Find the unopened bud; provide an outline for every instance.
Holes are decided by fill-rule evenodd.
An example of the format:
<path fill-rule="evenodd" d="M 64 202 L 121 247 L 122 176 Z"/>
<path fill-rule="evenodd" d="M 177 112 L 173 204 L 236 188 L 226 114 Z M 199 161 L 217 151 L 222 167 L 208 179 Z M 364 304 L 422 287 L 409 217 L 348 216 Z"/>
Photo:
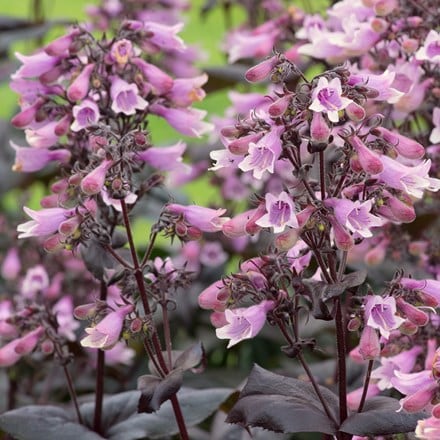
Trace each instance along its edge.
<path fill-rule="evenodd" d="M 426 325 L 429 321 L 429 316 L 424 312 L 418 308 L 407 302 L 402 299 L 404 298 L 398 298 L 396 301 L 398 309 L 406 316 L 409 321 L 410 321 L 418 327 L 422 327 Z"/>
<path fill-rule="evenodd" d="M 289 250 L 294 246 L 298 239 L 298 230 L 290 228 L 285 231 L 279 234 L 275 239 L 275 245 L 278 250 L 282 252 L 288 251 Z"/>
<path fill-rule="evenodd" d="M 412 322 L 408 320 L 404 321 L 399 328 L 399 331 L 404 335 L 410 336 L 416 334 L 418 330 L 418 326 Z"/>
<path fill-rule="evenodd" d="M 360 318 L 358 317 L 354 317 L 350 319 L 347 325 L 347 329 L 351 332 L 356 331 L 360 328 L 361 322 Z"/>
<path fill-rule="evenodd" d="M 142 329 L 143 325 L 143 321 L 139 318 L 135 318 L 130 324 L 130 329 L 132 333 L 139 333 Z"/>
<path fill-rule="evenodd" d="M 380 344 L 378 335 L 375 329 L 367 325 L 362 332 L 359 344 L 359 352 L 362 356 L 364 360 L 372 360 L 380 356 Z"/>
<path fill-rule="evenodd" d="M 245 73 L 245 77 L 247 81 L 252 82 L 258 82 L 263 80 L 268 77 L 278 62 L 278 56 L 274 56 L 270 58 L 261 62 L 255 66 L 251 68 Z"/>
<path fill-rule="evenodd" d="M 74 308 L 73 314 L 76 319 L 81 320 L 91 319 L 95 314 L 97 309 L 96 303 L 90 303 L 86 304 L 80 305 Z"/>
<path fill-rule="evenodd" d="M 358 122 L 362 121 L 365 117 L 366 113 L 363 107 L 356 103 L 355 102 L 351 102 L 345 109 L 345 111 L 350 120 L 355 121 L 353 122 Z"/>
<path fill-rule="evenodd" d="M 330 135 L 331 131 L 322 113 L 323 112 L 313 112 L 312 119 L 310 125 L 310 134 L 312 142 L 319 143 L 327 143 Z"/>
<path fill-rule="evenodd" d="M 386 16 L 393 12 L 397 7 L 398 5 L 398 1 L 396 0 L 378 0 L 374 5 L 374 12 L 379 16 Z"/>

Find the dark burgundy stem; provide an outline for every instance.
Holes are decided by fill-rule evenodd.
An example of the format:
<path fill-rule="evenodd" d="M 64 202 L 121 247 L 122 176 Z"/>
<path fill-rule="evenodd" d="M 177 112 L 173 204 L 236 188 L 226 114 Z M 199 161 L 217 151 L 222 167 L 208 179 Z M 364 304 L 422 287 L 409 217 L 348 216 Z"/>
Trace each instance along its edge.
<path fill-rule="evenodd" d="M 374 360 L 370 360 L 368 364 L 367 370 L 364 382 L 362 395 L 361 398 L 358 409 L 358 413 L 362 412 L 366 399 L 372 370 L 374 362 Z"/>
<path fill-rule="evenodd" d="M 105 351 L 100 349 L 99 349 L 97 354 L 96 375 L 96 384 L 95 403 L 95 407 L 93 424 L 93 428 L 96 433 L 102 434 L 102 409 L 103 405 L 104 383 L 105 355 Z M 100 301 L 106 301 L 107 297 L 107 286 L 105 282 L 101 280 L 100 289 Z"/>
<path fill-rule="evenodd" d="M 124 199 L 121 199 L 121 205 L 124 223 L 134 267 L 134 273 L 137 284 L 146 316 L 152 317 L 152 315 L 148 300 L 148 296 L 145 287 L 144 278 L 137 254 L 132 232 L 127 206 Z M 176 394 L 170 398 L 180 434 L 181 440 L 189 440 L 188 433 L 178 399 Z M 155 329 L 154 329 L 151 337 L 157 360 L 161 367 L 162 371 L 166 374 L 170 371 L 163 356 L 161 344 L 159 338 Z"/>

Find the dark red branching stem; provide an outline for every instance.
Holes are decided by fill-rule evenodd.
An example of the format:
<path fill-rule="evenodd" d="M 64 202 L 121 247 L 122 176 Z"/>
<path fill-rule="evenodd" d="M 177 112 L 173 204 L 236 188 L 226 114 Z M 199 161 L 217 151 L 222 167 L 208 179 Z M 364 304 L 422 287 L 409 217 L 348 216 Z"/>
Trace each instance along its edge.
<path fill-rule="evenodd" d="M 74 405 L 74 406 L 78 421 L 80 424 L 84 424 L 83 421 L 78 402 L 74 386 L 73 385 L 73 381 L 69 371 L 67 367 L 67 365 L 63 365 L 63 369 L 67 384 L 68 388 L 69 394 Z"/>
<path fill-rule="evenodd" d="M 99 349 L 97 354 L 96 375 L 96 382 L 95 405 L 94 418 L 93 423 L 93 427 L 94 431 L 101 434 L 102 432 L 102 411 L 103 405 L 104 383 L 105 355 L 105 351 L 100 349 Z M 107 286 L 105 282 L 101 280 L 100 289 L 100 301 L 106 301 L 107 297 Z"/>
<path fill-rule="evenodd" d="M 151 317 L 152 315 L 148 300 L 148 296 L 146 290 L 141 266 L 137 254 L 132 232 L 127 206 L 123 198 L 121 200 L 121 205 L 124 224 L 134 267 L 134 274 L 146 316 Z M 182 412 L 176 394 L 170 398 L 173 409 L 180 434 L 181 440 L 189 440 L 188 434 Z M 163 373 L 167 374 L 169 369 L 163 356 L 161 344 L 158 335 L 154 329 L 151 337 L 153 346 L 158 363 L 160 366 Z M 151 247 L 151 242 L 148 248 L 149 250 Z M 152 251 L 150 250 L 147 254 L 148 254 Z"/>
<path fill-rule="evenodd" d="M 345 325 L 342 312 L 342 308 L 340 298 L 335 299 L 336 310 L 336 314 L 335 318 L 337 343 L 338 365 L 338 373 L 340 416 L 340 423 L 342 424 L 348 416 L 347 402 L 347 395 L 346 372 L 346 355 L 345 332 Z"/>
<path fill-rule="evenodd" d="M 363 390 L 361 398 L 358 409 L 358 413 L 362 412 L 366 399 L 369 385 L 371 376 L 372 368 L 373 368 L 374 360 L 369 360 L 369 363 L 368 363 L 366 375 L 364 381 Z"/>

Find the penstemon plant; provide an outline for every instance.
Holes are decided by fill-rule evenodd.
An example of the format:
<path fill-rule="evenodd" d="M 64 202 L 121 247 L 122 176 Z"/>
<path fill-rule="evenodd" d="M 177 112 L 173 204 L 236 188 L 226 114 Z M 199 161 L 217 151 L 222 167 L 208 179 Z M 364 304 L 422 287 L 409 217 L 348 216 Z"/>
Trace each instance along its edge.
<path fill-rule="evenodd" d="M 243 438 L 252 432 L 257 438 L 296 438 L 296 432 L 321 433 L 323 439 L 355 440 L 412 438 L 440 439 L 439 320 L 440 291 L 437 222 L 440 182 L 438 144 L 440 140 L 438 8 L 434 0 L 346 0 L 334 2 L 324 18 L 275 1 L 242 4 L 249 15 L 245 25 L 228 33 L 224 43 L 230 62 L 253 61 L 244 78 L 248 84 L 262 83 L 266 91 L 229 91 L 232 107 L 222 116 L 205 123 L 206 112 L 192 106 L 206 96 L 202 88 L 209 78 L 195 67 L 196 49 L 187 47 L 179 36 L 179 13 L 187 7 L 185 2 L 109 0 L 88 8 L 91 23 L 74 26 L 32 56 L 16 55 L 22 64 L 12 76 L 11 88 L 20 95 L 20 110 L 11 123 L 24 131 L 28 147 L 11 141 L 15 154 L 14 171 L 29 173 L 50 169 L 52 181 L 39 210 L 23 208 L 30 219 L 18 225 L 17 241 L 6 219 L 1 225 L 3 257 L 1 274 L 10 295 L 0 301 L 0 365 L 8 370 L 8 411 L 0 416 L 0 428 L 18 438 L 59 438 L 61 432 L 87 439 L 198 438 Z M 197 292 L 199 308 L 208 309 L 217 340 L 228 340 L 227 349 L 214 349 L 225 359 L 265 331 L 280 347 L 286 376 L 255 365 L 238 395 L 232 388 L 182 388 L 185 373 L 202 371 L 209 358 L 200 342 L 178 352 L 172 345 L 184 328 L 172 315 L 181 298 Z M 160 118 L 181 135 L 198 138 L 211 131 L 212 182 L 218 187 L 221 202 L 205 206 L 187 204 L 164 193 L 163 186 L 179 186 L 203 174 L 209 166 L 200 152 L 191 164 L 183 140 L 169 146 L 155 145 L 154 119 Z M 221 407 L 233 428 L 220 427 L 225 417 L 218 411 L 209 433 L 192 427 L 211 415 Z M 152 220 L 147 241 L 134 232 L 134 221 L 146 213 Z M 52 371 L 62 371 L 65 383 L 41 373 L 55 359 Z M 70 399 L 75 417 L 58 404 L 57 394 Z M 180 243 L 180 249 L 159 247 L 161 236 Z M 112 372 L 121 392 L 110 395 Z M 37 401 L 33 387 L 44 380 L 41 395 Z M 125 375 L 120 364 L 132 365 Z M 231 274 L 222 270 L 228 260 Z"/>

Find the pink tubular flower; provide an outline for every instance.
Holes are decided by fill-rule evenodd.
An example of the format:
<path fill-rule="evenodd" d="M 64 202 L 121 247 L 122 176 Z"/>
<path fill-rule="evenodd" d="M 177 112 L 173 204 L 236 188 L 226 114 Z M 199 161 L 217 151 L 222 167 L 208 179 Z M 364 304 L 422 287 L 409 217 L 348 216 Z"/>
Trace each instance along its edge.
<path fill-rule="evenodd" d="M 122 39 L 117 41 L 112 45 L 110 53 L 113 60 L 115 60 L 118 65 L 123 66 L 127 63 L 133 54 L 134 53 L 131 41 L 126 39 Z"/>
<path fill-rule="evenodd" d="M 229 217 L 221 217 L 226 211 L 226 209 L 217 209 L 217 210 L 194 205 L 185 206 L 177 204 L 168 204 L 166 207 L 166 212 L 173 214 L 181 214 L 186 222 L 204 232 L 213 232 L 220 231 L 224 223 L 228 221 Z"/>
<path fill-rule="evenodd" d="M 312 119 L 310 125 L 310 131 L 311 141 L 319 143 L 323 143 L 327 142 L 331 133 L 331 130 L 321 112 L 313 112 Z"/>
<path fill-rule="evenodd" d="M 7 344 L 0 348 L 0 367 L 8 367 L 14 364 L 20 360 L 21 355 L 16 352 L 15 349 L 17 345 L 20 341 L 20 339 L 15 339 Z"/>
<path fill-rule="evenodd" d="M 132 59 L 132 63 L 138 67 L 148 82 L 153 88 L 153 91 L 158 95 L 163 95 L 167 93 L 172 89 L 173 85 L 173 80 L 170 76 L 154 65 L 147 62 L 139 58 Z"/>
<path fill-rule="evenodd" d="M 426 279 L 428 280 L 417 280 L 412 278 L 408 278 L 402 277 L 399 282 L 403 288 L 413 290 L 419 291 L 425 294 L 434 299 L 437 303 L 437 305 L 440 304 L 440 281 L 438 280 Z"/>
<path fill-rule="evenodd" d="M 392 188 L 404 191 L 409 195 L 419 199 L 423 197 L 423 190 L 438 191 L 440 188 L 440 179 L 433 178 L 429 177 L 429 172 L 431 165 L 431 161 L 427 160 L 412 167 L 404 165 L 397 161 L 392 159 L 383 154 L 380 158 L 384 167 L 383 171 L 376 176 L 380 180 Z"/>
<path fill-rule="evenodd" d="M 40 326 L 34 330 L 28 333 L 19 339 L 14 349 L 16 353 L 22 356 L 26 355 L 30 353 L 34 350 L 44 333 L 45 332 L 44 327 Z"/>
<path fill-rule="evenodd" d="M 149 103 L 139 96 L 139 90 L 136 84 L 130 84 L 118 77 L 112 77 L 112 81 L 110 93 L 112 100 L 111 108 L 116 113 L 123 113 L 126 115 L 132 115 L 136 113 L 136 110 L 145 110 Z"/>
<path fill-rule="evenodd" d="M 7 280 L 12 280 L 16 279 L 20 272 L 22 266 L 19 255 L 17 247 L 11 247 L 7 252 L 4 258 L 2 263 L 0 272 L 2 277 Z M 0 302 L 1 307 L 2 302 Z"/>
<path fill-rule="evenodd" d="M 27 56 L 21 54 L 16 51 L 15 55 L 21 62 L 23 64 L 18 70 L 12 77 L 13 79 L 20 78 L 30 78 L 37 77 L 45 73 L 50 70 L 59 62 L 59 58 L 48 55 L 44 52 L 40 52 L 33 55 Z"/>
<path fill-rule="evenodd" d="M 185 107 L 189 106 L 194 102 L 203 100 L 205 96 L 205 92 L 201 87 L 207 82 L 208 78 L 207 74 L 203 74 L 193 78 L 179 78 L 174 80 L 171 90 L 167 93 L 167 97 L 178 107 Z"/>
<path fill-rule="evenodd" d="M 72 43 L 75 37 L 80 34 L 81 30 L 77 28 L 73 28 L 70 32 L 52 41 L 44 47 L 44 52 L 51 56 L 60 56 L 64 54 L 68 50 Z"/>
<path fill-rule="evenodd" d="M 113 160 L 104 160 L 101 164 L 83 178 L 81 182 L 81 189 L 85 194 L 90 195 L 98 194 L 102 189 L 104 185 L 107 171 L 110 169 L 113 164 Z"/>
<path fill-rule="evenodd" d="M 247 308 L 227 309 L 225 311 L 225 317 L 228 323 L 227 325 L 216 329 L 216 334 L 219 339 L 230 339 L 227 348 L 229 348 L 243 340 L 253 338 L 263 327 L 266 320 L 266 314 L 275 307 L 275 301 L 264 300 L 259 304 Z"/>
<path fill-rule="evenodd" d="M 368 200 L 364 202 L 347 200 L 348 199 L 343 199 L 329 198 L 324 201 L 325 205 L 333 208 L 335 217 L 340 224 L 352 232 L 357 233 L 363 237 L 371 237 L 372 235 L 370 228 L 380 226 L 384 223 L 382 219 L 370 213 L 372 205 L 372 200 Z"/>
<path fill-rule="evenodd" d="M 71 131 L 77 132 L 92 125 L 97 123 L 99 121 L 100 113 L 98 107 L 96 103 L 90 99 L 86 99 L 78 105 L 75 105 L 72 110 L 75 119 L 71 126 Z"/>
<path fill-rule="evenodd" d="M 119 308 L 115 311 L 110 313 L 94 327 L 85 328 L 85 330 L 88 335 L 80 341 L 81 345 L 85 347 L 96 348 L 106 350 L 111 348 L 118 342 L 123 326 L 126 315 L 130 313 L 134 310 L 134 306 L 131 304 Z"/>
<path fill-rule="evenodd" d="M 432 120 L 434 127 L 430 135 L 429 141 L 430 140 L 433 144 L 437 144 L 440 143 L 440 107 L 436 107 L 433 111 L 433 115 Z"/>
<path fill-rule="evenodd" d="M 273 128 L 267 133 L 256 143 L 250 142 L 249 145 L 248 155 L 237 165 L 243 171 L 252 171 L 254 179 L 262 179 L 265 172 L 274 173 L 275 163 L 278 159 L 281 153 L 282 148 L 280 136 L 283 128 Z"/>
<path fill-rule="evenodd" d="M 162 117 L 176 130 L 182 134 L 189 136 L 195 136 L 199 137 L 212 130 L 213 126 L 212 124 L 202 121 L 206 114 L 206 111 L 192 108 L 170 108 L 157 104 L 153 104 L 149 107 L 152 113 Z"/>
<path fill-rule="evenodd" d="M 186 47 L 182 39 L 175 34 L 180 32 L 183 27 L 183 23 L 178 23 L 174 25 L 170 26 L 154 22 L 144 22 L 143 28 L 147 35 L 149 35 L 147 42 L 152 45 L 159 49 L 167 51 L 171 51 L 172 50 L 180 52 L 184 50 Z"/>
<path fill-rule="evenodd" d="M 293 228 L 298 228 L 299 226 L 298 221 L 295 215 L 295 207 L 290 195 L 284 191 L 277 196 L 272 195 L 271 193 L 267 193 L 265 197 L 266 201 L 266 214 L 256 221 L 256 224 L 262 227 L 273 227 L 274 233 L 278 233 L 283 232 L 286 226 L 289 226 Z"/>
<path fill-rule="evenodd" d="M 278 62 L 278 57 L 274 56 L 270 58 L 263 61 L 249 69 L 246 71 L 245 76 L 246 80 L 250 82 L 258 82 L 263 80 L 270 74 L 272 70 Z"/>
<path fill-rule="evenodd" d="M 37 128 L 29 128 L 25 130 L 25 136 L 27 141 L 29 145 L 35 148 L 47 148 L 53 146 L 57 143 L 59 136 L 55 133 L 55 129 L 58 124 L 58 121 L 50 121 L 41 126 Z"/>
<path fill-rule="evenodd" d="M 199 306 L 204 309 L 212 310 L 222 312 L 226 309 L 227 302 L 230 296 L 230 291 L 225 285 L 222 280 L 213 283 L 200 293 L 198 300 Z"/>
<path fill-rule="evenodd" d="M 75 102 L 84 99 L 87 95 L 89 90 L 90 82 L 90 78 L 95 66 L 93 63 L 87 65 L 83 68 L 81 72 L 75 79 L 72 83 L 67 90 L 67 96 L 69 100 Z"/>
<path fill-rule="evenodd" d="M 345 109 L 353 100 L 341 96 L 342 92 L 341 82 L 340 82 L 339 78 L 334 78 L 329 82 L 327 78 L 322 76 L 319 79 L 317 86 L 313 89 L 312 96 L 312 102 L 308 109 L 318 112 L 325 112 L 331 122 L 338 122 L 339 118 L 338 111 Z"/>
<path fill-rule="evenodd" d="M 375 329 L 378 329 L 384 338 L 388 339 L 391 331 L 398 328 L 405 320 L 396 315 L 396 302 L 393 296 L 389 296 L 384 298 L 378 295 L 369 295 L 366 300 L 364 315 L 365 319 L 367 325 Z"/>
<path fill-rule="evenodd" d="M 12 166 L 13 171 L 22 172 L 35 172 L 41 170 L 48 164 L 53 161 L 68 162 L 72 154 L 68 150 L 64 149 L 51 150 L 44 148 L 38 148 L 20 147 L 10 140 L 10 144 L 16 153 L 14 165 Z"/>
<path fill-rule="evenodd" d="M 152 166 L 162 171 L 167 171 L 171 170 L 175 168 L 182 163 L 182 155 L 186 148 L 186 144 L 180 141 L 172 146 L 164 147 L 151 147 L 144 151 L 136 153 L 136 156 L 140 159 Z"/>
<path fill-rule="evenodd" d="M 440 34 L 432 28 L 427 36 L 423 46 L 416 52 L 415 57 L 417 60 L 426 61 L 436 64 L 440 64 Z"/>
<path fill-rule="evenodd" d="M 431 417 L 423 420 L 419 420 L 415 432 L 415 434 L 418 439 L 425 440 L 438 440 L 440 437 L 440 419 L 435 417 Z"/>
<path fill-rule="evenodd" d="M 377 127 L 374 131 L 374 135 L 378 135 L 386 141 L 393 145 L 394 147 L 400 155 L 406 158 L 413 159 L 419 159 L 423 157 L 425 153 L 424 147 L 419 143 L 398 133 L 389 130 L 383 127 Z"/>
<path fill-rule="evenodd" d="M 18 225 L 17 230 L 19 233 L 18 238 L 25 238 L 43 236 L 51 235 L 57 231 L 60 224 L 74 213 L 74 209 L 54 208 L 50 208 L 37 211 L 24 207 L 24 210 L 33 220 Z"/>

